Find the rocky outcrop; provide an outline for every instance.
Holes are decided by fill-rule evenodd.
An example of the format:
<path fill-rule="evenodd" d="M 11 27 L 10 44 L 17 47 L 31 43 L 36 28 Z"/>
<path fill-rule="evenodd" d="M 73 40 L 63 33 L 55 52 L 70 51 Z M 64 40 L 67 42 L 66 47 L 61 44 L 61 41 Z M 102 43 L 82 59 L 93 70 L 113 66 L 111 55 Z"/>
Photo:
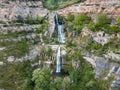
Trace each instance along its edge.
<path fill-rule="evenodd" d="M 29 25 L 25 24 L 27 25 L 17 26 L 6 26 L 8 27 L 1 26 L 0 29 L 0 33 L 5 34 L 6 34 L 9 29 L 11 32 L 21 31 L 25 31 L 23 30 L 28 31 L 36 31 L 37 29 L 40 25 Z"/>
<path fill-rule="evenodd" d="M 116 53 L 115 53 L 112 51 L 108 52 L 105 56 L 104 54 L 105 58 L 110 59 L 117 61 L 120 61 L 120 51 L 119 51 Z"/>
<path fill-rule="evenodd" d="M 48 28 L 50 35 L 51 38 L 52 36 L 52 35 L 55 29 L 55 21 L 54 16 L 55 18 L 55 12 L 51 12 L 53 13 L 49 13 L 48 18 L 49 25 Z"/>
<path fill-rule="evenodd" d="M 41 17 L 46 15 L 48 12 L 48 10 L 44 8 L 43 7 L 42 2 L 40 1 L 27 1 L 27 2 L 16 0 L 17 1 L 5 0 L 0 0 L 0 21 L 8 21 L 15 20 L 19 15 L 23 18 L 25 19 L 27 15 L 31 15 L 32 17 L 36 17 L 37 15 L 41 16 Z"/>
<path fill-rule="evenodd" d="M 21 26 L 11 26 L 5 27 L 1 26 L 0 29 L 0 33 L 5 34 L 9 31 L 13 32 L 20 31 L 36 31 L 37 29 L 40 25 L 23 25 Z"/>
<path fill-rule="evenodd" d="M 77 14 L 78 13 L 94 14 L 96 13 L 103 12 L 107 13 L 107 14 L 116 16 L 120 15 L 120 0 L 86 0 L 85 2 L 72 5 L 63 9 L 59 10 L 58 11 L 59 14 L 65 16 L 69 13 Z"/>
<path fill-rule="evenodd" d="M 41 16 L 45 16 L 49 11 L 47 9 L 43 8 L 42 2 L 40 1 L 26 1 L 28 2 L 23 1 L 15 0 L 17 1 L 7 0 L 0 0 L 0 21 L 8 21 L 15 20 L 19 15 L 23 17 L 24 18 L 26 18 L 27 15 L 32 15 L 30 16 L 34 17 L 38 15 Z M 111 15 L 118 16 L 120 13 L 120 1 L 118 0 L 86 0 L 85 2 L 72 5 L 67 7 L 63 9 L 57 10 L 58 14 L 66 16 L 69 12 L 74 13 L 72 14 L 83 13 L 92 14 L 102 12 L 104 12 Z"/>
<path fill-rule="evenodd" d="M 105 33 L 106 32 L 100 31 L 98 32 L 92 33 L 92 37 L 94 41 L 98 42 L 99 44 L 104 45 L 108 43 L 111 37 L 110 35 Z"/>
<path fill-rule="evenodd" d="M 112 37 L 113 36 L 111 36 L 103 31 L 93 32 L 86 27 L 83 28 L 81 33 L 82 37 L 87 36 L 91 36 L 95 42 L 96 42 L 104 46 L 106 44 L 107 44 Z"/>

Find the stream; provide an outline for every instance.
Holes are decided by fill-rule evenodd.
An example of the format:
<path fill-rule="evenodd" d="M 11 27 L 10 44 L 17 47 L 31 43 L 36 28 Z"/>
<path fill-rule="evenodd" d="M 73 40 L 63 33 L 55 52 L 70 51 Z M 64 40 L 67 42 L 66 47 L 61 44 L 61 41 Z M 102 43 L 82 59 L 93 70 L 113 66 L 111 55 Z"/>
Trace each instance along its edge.
<path fill-rule="evenodd" d="M 59 24 L 59 19 L 57 13 L 55 15 L 56 24 L 58 33 L 58 38 L 59 44 L 65 44 L 65 35 L 63 29 L 63 25 Z M 61 71 L 61 57 L 60 59 L 61 55 L 60 52 L 61 54 L 60 45 L 58 48 L 56 59 L 56 73 L 60 73 Z"/>

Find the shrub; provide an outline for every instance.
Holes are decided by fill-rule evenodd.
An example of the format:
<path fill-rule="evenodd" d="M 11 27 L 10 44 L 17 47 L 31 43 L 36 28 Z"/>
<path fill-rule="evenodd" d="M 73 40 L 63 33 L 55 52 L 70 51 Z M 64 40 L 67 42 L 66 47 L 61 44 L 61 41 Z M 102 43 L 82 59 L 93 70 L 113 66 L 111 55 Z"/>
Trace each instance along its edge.
<path fill-rule="evenodd" d="M 120 15 L 117 19 L 117 24 L 119 24 L 120 26 Z"/>
<path fill-rule="evenodd" d="M 77 46 L 71 42 L 73 41 L 71 40 L 67 40 L 66 43 L 66 47 L 72 47 Z"/>
<path fill-rule="evenodd" d="M 112 33 L 110 34 L 114 33 L 118 33 L 119 31 L 119 27 L 115 25 L 111 25 L 110 28 L 109 33 Z"/>
<path fill-rule="evenodd" d="M 38 34 L 43 32 L 42 26 L 39 26 L 36 31 L 37 35 Z"/>
<path fill-rule="evenodd" d="M 23 17 L 19 15 L 17 17 L 17 22 L 22 23 L 24 22 Z"/>
<path fill-rule="evenodd" d="M 68 21 L 73 21 L 74 19 L 74 15 L 73 15 L 70 13 L 68 13 L 67 18 Z"/>
<path fill-rule="evenodd" d="M 82 13 L 81 14 L 77 14 L 75 17 L 74 25 L 75 23 L 75 25 L 79 25 L 84 24 L 89 21 L 89 17 L 86 15 Z"/>
<path fill-rule="evenodd" d="M 96 26 L 94 22 L 90 22 L 88 25 L 89 29 L 93 31 L 96 31 Z"/>
<path fill-rule="evenodd" d="M 110 23 L 110 22 L 106 14 L 102 13 L 98 13 L 96 16 L 96 24 L 101 25 L 99 26 L 103 26 Z"/>
<path fill-rule="evenodd" d="M 99 44 L 95 43 L 97 44 L 92 44 L 91 48 L 97 50 L 102 48 L 102 46 L 103 45 Z"/>

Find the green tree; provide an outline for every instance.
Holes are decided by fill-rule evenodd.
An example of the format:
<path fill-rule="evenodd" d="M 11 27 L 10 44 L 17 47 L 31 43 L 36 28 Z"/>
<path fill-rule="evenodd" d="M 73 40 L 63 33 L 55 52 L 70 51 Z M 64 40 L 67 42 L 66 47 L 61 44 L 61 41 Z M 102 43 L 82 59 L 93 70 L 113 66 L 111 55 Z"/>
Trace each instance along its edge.
<path fill-rule="evenodd" d="M 34 85 L 31 79 L 32 77 L 32 73 L 35 68 L 31 66 L 31 64 L 30 60 L 26 60 L 22 62 L 17 62 L 13 63 L 9 64 L 11 63 L 6 63 L 6 65 L 0 66 L 0 73 L 1 71 L 0 76 L 0 87 L 5 89 L 6 90 L 33 90 L 33 87 Z"/>
<path fill-rule="evenodd" d="M 24 54 L 28 53 L 29 49 L 29 46 L 26 40 L 27 39 L 23 39 L 20 41 L 18 41 L 13 44 L 14 45 L 8 46 L 7 45 L 6 53 L 11 56 L 11 55 L 15 57 L 19 57 L 20 59 L 20 57 L 26 55 Z"/>
<path fill-rule="evenodd" d="M 80 25 L 85 23 L 88 22 L 89 19 L 88 16 L 82 13 L 81 14 L 77 14 L 75 17 L 74 25 L 75 24 L 76 25 Z"/>
<path fill-rule="evenodd" d="M 26 23 L 31 24 L 35 23 L 34 22 L 32 15 L 30 15 L 28 14 L 26 18 Z"/>
<path fill-rule="evenodd" d="M 23 23 L 23 17 L 19 15 L 18 14 L 17 21 L 18 22 Z"/>
<path fill-rule="evenodd" d="M 81 31 L 85 24 L 89 23 L 89 17 L 86 15 L 82 13 L 81 14 L 77 14 L 75 17 L 73 24 L 73 30 L 77 31 L 76 32 L 76 35 L 79 35 Z"/>
<path fill-rule="evenodd" d="M 62 78 L 58 77 L 56 77 L 54 81 L 55 86 L 56 90 L 58 90 L 62 89 L 62 82 L 63 82 Z"/>
<path fill-rule="evenodd" d="M 51 74 L 50 73 L 50 69 L 45 67 L 45 68 L 40 69 L 42 70 L 36 70 L 33 72 L 33 76 L 32 80 L 35 82 L 35 86 L 34 90 L 49 90 L 50 86 L 50 83 L 51 79 L 50 81 Z"/>
<path fill-rule="evenodd" d="M 63 86 L 65 89 L 66 90 L 71 90 L 70 79 L 71 78 L 67 77 L 65 78 L 64 78 L 63 82 Z"/>

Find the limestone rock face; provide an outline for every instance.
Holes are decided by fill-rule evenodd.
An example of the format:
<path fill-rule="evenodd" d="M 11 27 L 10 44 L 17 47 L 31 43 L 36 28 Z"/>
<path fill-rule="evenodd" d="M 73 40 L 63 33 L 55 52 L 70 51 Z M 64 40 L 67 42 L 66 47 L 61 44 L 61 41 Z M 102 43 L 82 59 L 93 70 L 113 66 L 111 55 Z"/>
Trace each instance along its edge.
<path fill-rule="evenodd" d="M 63 9 L 59 10 L 58 11 L 59 14 L 65 16 L 70 12 L 71 13 L 75 14 L 80 13 L 93 14 L 101 12 L 104 12 L 110 15 L 110 14 L 115 16 L 120 15 L 120 0 L 86 0 L 85 2 L 72 5 Z"/>
<path fill-rule="evenodd" d="M 32 15 L 30 16 L 34 17 L 38 15 L 41 16 L 45 16 L 48 12 L 48 10 L 44 8 L 43 7 L 42 2 L 40 1 L 32 1 L 22 2 L 24 1 L 20 2 L 19 0 L 14 1 L 8 0 L 0 0 L 0 21 L 8 21 L 15 20 L 19 14 L 21 16 L 24 18 L 28 15 Z"/>
<path fill-rule="evenodd" d="M 31 14 L 33 18 L 34 17 L 37 15 L 41 16 L 45 16 L 48 12 L 48 10 L 44 8 L 43 7 L 42 2 L 40 0 L 38 1 L 25 1 L 27 2 L 17 0 L 13 1 L 15 0 L 0 0 L 0 21 L 8 21 L 15 20 L 19 14 L 21 16 L 24 18 L 29 14 L 30 16 Z M 95 13 L 104 12 L 110 15 L 114 15 L 115 16 L 120 15 L 120 0 L 87 0 L 84 2 L 80 3 L 69 6 L 63 9 L 57 10 L 58 14 L 65 16 L 70 12 L 74 14 L 81 13 L 93 14 Z"/>

